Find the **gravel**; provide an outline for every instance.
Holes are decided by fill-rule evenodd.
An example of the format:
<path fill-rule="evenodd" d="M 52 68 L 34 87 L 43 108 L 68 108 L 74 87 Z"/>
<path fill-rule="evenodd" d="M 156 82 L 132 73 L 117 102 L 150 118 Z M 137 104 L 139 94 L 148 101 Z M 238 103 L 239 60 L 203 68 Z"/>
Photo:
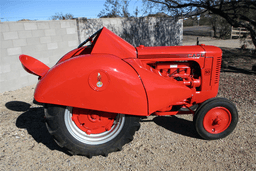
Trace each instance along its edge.
<path fill-rule="evenodd" d="M 223 58 L 228 67 L 222 69 L 220 79 L 219 97 L 224 97 L 229 99 L 235 103 L 239 112 L 239 122 L 234 132 L 227 137 L 223 139 L 211 141 L 201 139 L 197 134 L 193 126 L 191 115 L 173 116 L 164 116 L 160 117 L 152 116 L 142 120 L 140 130 L 135 133 L 134 140 L 130 143 L 125 145 L 121 151 L 109 154 L 108 157 L 98 156 L 89 159 L 83 156 L 72 156 L 58 146 L 47 131 L 44 121 L 44 111 L 42 105 L 33 103 L 33 93 L 35 85 L 29 86 L 15 91 L 11 91 L 0 94 L 0 170 L 256 170 L 256 74 L 252 72 L 250 67 L 256 62 L 256 57 L 248 51 L 242 51 L 238 49 L 225 47 L 225 42 L 222 47 L 224 53 Z"/>

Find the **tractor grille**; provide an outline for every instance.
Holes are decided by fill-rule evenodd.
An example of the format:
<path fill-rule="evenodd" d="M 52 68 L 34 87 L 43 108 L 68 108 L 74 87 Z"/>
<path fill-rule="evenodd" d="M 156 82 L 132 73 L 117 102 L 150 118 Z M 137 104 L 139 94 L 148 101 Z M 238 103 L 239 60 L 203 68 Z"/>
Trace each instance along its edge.
<path fill-rule="evenodd" d="M 217 58 L 216 67 L 215 79 L 214 83 L 217 84 L 219 81 L 221 66 L 221 56 Z"/>

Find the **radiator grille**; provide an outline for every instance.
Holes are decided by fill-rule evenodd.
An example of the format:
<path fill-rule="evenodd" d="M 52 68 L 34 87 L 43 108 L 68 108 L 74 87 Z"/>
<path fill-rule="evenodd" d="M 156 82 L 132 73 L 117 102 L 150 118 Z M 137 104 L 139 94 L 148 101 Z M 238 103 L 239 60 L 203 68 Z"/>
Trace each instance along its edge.
<path fill-rule="evenodd" d="M 215 79 L 214 83 L 217 84 L 219 81 L 220 76 L 221 64 L 221 56 L 217 58 L 216 67 Z"/>

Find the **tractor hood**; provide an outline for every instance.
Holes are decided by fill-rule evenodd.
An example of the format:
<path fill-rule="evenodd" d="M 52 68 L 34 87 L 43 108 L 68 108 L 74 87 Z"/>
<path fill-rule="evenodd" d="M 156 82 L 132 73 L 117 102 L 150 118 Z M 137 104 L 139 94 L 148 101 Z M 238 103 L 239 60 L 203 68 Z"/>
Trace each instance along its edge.
<path fill-rule="evenodd" d="M 204 45 L 192 46 L 168 46 L 150 47 L 146 47 L 142 45 L 138 46 L 140 47 L 137 47 L 138 54 L 138 58 L 142 59 L 159 58 L 180 58 L 187 57 L 200 54 L 205 54 L 205 52 Z"/>
<path fill-rule="evenodd" d="M 130 44 L 109 30 L 107 28 L 103 27 L 100 32 L 98 36 L 95 38 L 93 48 L 91 54 L 99 54 L 97 53 L 111 54 L 117 56 L 121 58 L 136 58 L 136 49 Z"/>

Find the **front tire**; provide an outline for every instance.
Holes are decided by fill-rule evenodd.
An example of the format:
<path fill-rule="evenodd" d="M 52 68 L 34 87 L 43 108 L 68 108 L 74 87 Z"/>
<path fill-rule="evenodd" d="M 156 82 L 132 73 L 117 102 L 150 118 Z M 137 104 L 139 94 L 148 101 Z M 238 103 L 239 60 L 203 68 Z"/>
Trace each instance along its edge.
<path fill-rule="evenodd" d="M 62 106 L 52 105 L 47 104 L 45 107 L 46 125 L 50 134 L 54 137 L 55 140 L 58 145 L 65 148 L 72 154 L 77 154 L 84 155 L 90 158 L 90 157 L 98 155 L 106 156 L 110 153 L 116 151 L 121 150 L 123 145 L 131 141 L 135 132 L 140 128 L 139 117 L 128 115 L 118 114 L 75 108 Z"/>
<path fill-rule="evenodd" d="M 237 124 L 238 120 L 238 114 L 237 110 L 235 106 L 232 102 L 227 99 L 223 98 L 213 98 L 206 101 L 200 106 L 196 112 L 193 120 L 195 127 L 196 130 L 201 137 L 208 140 L 213 140 L 223 138 L 230 134 L 235 128 Z"/>

